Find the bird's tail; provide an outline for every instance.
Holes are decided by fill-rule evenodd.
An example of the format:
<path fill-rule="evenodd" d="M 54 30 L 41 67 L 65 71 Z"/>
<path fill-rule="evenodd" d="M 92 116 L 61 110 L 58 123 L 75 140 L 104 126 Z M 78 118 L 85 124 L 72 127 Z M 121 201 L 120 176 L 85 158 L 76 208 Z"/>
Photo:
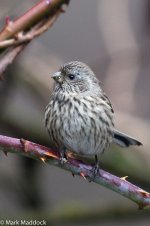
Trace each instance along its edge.
<path fill-rule="evenodd" d="M 132 145 L 136 145 L 138 146 L 142 145 L 142 143 L 135 139 L 131 137 L 130 137 L 127 135 L 116 130 L 114 132 L 114 136 L 113 141 L 117 144 L 122 147 L 128 147 Z"/>

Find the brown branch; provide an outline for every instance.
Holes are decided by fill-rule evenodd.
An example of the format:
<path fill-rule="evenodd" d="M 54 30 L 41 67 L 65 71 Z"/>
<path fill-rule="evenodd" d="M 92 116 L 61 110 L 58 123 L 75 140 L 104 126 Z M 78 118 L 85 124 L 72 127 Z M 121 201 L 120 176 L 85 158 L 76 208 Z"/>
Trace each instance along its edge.
<path fill-rule="evenodd" d="M 18 46 L 14 48 L 13 48 L 4 55 L 4 56 L 0 61 L 0 80 L 1 80 L 5 79 L 3 77 L 3 73 L 5 72 L 7 68 L 14 60 L 24 48 L 25 48 L 26 44 L 23 44 Z"/>
<path fill-rule="evenodd" d="M 92 166 L 82 162 L 80 159 L 80 161 L 76 159 L 72 156 L 68 154 L 68 159 L 66 163 L 62 166 L 59 159 L 60 157 L 59 152 L 32 142 L 22 139 L 18 139 L 4 136 L 0 135 L 0 151 L 4 151 L 5 155 L 8 152 L 19 154 L 23 155 L 27 157 L 42 161 L 45 163 L 51 164 L 71 172 L 71 173 L 75 175 L 79 175 L 86 179 L 87 178 L 89 180 L 102 185 L 124 196 L 138 204 L 140 209 L 146 208 L 150 208 L 150 193 L 149 193 L 127 181 L 126 177 L 120 178 L 109 173 L 101 169 L 100 169 L 98 174 L 94 179 L 91 172 Z"/>
<path fill-rule="evenodd" d="M 0 41 L 4 41 L 5 40 L 13 37 L 13 36 L 21 31 L 24 31 L 29 29 L 36 24 L 41 21 L 44 17 L 49 16 L 53 16 L 56 12 L 62 8 L 63 4 L 69 4 L 69 0 L 41 0 L 40 2 L 33 7 L 23 15 L 14 21 L 11 21 L 7 19 L 7 21 L 6 25 L 0 33 Z"/>
<path fill-rule="evenodd" d="M 12 63 L 18 55 L 26 46 L 30 42 L 35 38 L 37 37 L 49 29 L 54 23 L 60 14 L 60 13 L 64 12 L 63 5 L 65 4 L 69 4 L 69 0 L 43 0 L 33 7 L 27 12 L 22 16 L 15 21 L 14 22 L 10 21 L 7 17 L 7 21 L 6 25 L 0 33 L 0 46 L 1 52 L 2 54 L 5 49 L 7 49 L 7 53 L 3 55 L 0 61 L 0 80 L 3 79 L 2 75 L 5 71 L 7 69 L 8 65 Z M 15 48 L 9 48 L 13 46 Z"/>
<path fill-rule="evenodd" d="M 47 31 L 53 24 L 56 20 L 61 12 L 60 10 L 51 18 L 52 17 L 48 17 L 48 18 L 43 20 L 43 21 L 39 23 L 35 26 L 28 32 L 24 33 L 22 32 L 18 33 L 18 35 L 14 38 L 3 41 L 0 42 L 0 48 L 5 48 L 18 45 L 29 42 L 33 39 L 39 36 L 43 33 Z"/>

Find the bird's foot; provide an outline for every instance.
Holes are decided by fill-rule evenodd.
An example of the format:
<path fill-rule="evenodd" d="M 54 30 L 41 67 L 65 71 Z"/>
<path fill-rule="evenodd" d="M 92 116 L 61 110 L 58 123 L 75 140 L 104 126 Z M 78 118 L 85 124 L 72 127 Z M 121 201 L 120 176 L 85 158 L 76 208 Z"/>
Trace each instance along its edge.
<path fill-rule="evenodd" d="M 92 174 L 92 176 L 91 181 L 93 178 L 94 180 L 97 175 L 98 175 L 99 171 L 99 163 L 97 155 L 95 155 L 95 164 L 92 168 L 91 172 Z"/>
<path fill-rule="evenodd" d="M 66 152 L 60 152 L 60 163 L 62 167 L 67 161 L 67 157 L 65 153 Z"/>
<path fill-rule="evenodd" d="M 91 170 L 93 180 L 98 174 L 99 172 L 99 165 L 97 164 L 94 166 L 93 166 Z"/>

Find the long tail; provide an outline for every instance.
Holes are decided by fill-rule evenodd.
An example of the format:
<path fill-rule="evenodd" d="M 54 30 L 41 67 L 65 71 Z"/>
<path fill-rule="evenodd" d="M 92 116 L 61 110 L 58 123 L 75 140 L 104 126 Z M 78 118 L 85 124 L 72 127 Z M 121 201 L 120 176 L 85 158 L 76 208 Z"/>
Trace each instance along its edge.
<path fill-rule="evenodd" d="M 122 147 L 128 147 L 132 145 L 136 145 L 138 146 L 142 145 L 142 143 L 135 139 L 131 137 L 130 137 L 127 135 L 116 130 L 115 129 L 114 136 L 114 142 L 117 144 Z"/>

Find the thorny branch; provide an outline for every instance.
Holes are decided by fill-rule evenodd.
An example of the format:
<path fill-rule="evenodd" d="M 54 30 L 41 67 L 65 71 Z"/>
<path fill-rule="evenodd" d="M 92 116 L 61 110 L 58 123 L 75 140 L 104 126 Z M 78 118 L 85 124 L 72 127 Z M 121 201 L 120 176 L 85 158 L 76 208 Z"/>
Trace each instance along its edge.
<path fill-rule="evenodd" d="M 18 139 L 4 136 L 0 135 L 0 151 L 2 151 L 6 154 L 8 152 L 24 155 L 24 156 L 38 160 L 40 160 L 44 162 L 64 169 L 71 172 L 74 175 L 79 175 L 83 177 L 85 179 L 87 179 L 96 183 L 104 186 L 120 194 L 133 201 L 139 205 L 139 209 L 148 208 L 150 208 L 150 193 L 149 193 L 127 181 L 125 177 L 120 178 L 109 173 L 101 169 L 100 169 L 98 174 L 94 179 L 91 172 L 92 166 L 93 165 L 88 165 L 80 160 L 75 159 L 72 155 L 68 155 L 67 162 L 62 166 L 59 159 L 60 157 L 59 152 L 55 150 L 55 151 L 50 148 L 45 147 L 35 143 L 22 139 Z"/>
<path fill-rule="evenodd" d="M 0 79 L 2 79 L 2 75 L 5 71 L 7 69 L 8 65 L 14 61 L 16 57 L 32 40 L 40 35 L 49 29 L 53 24 L 61 13 L 65 11 L 64 6 L 64 4 L 68 5 L 69 4 L 69 0 L 41 0 L 40 2 L 33 7 L 23 15 L 14 21 L 11 21 L 7 16 L 6 20 L 6 24 L 5 26 L 0 33 L 0 53 L 3 54 L 0 60 Z M 5 51 L 7 53 L 2 53 Z"/>

